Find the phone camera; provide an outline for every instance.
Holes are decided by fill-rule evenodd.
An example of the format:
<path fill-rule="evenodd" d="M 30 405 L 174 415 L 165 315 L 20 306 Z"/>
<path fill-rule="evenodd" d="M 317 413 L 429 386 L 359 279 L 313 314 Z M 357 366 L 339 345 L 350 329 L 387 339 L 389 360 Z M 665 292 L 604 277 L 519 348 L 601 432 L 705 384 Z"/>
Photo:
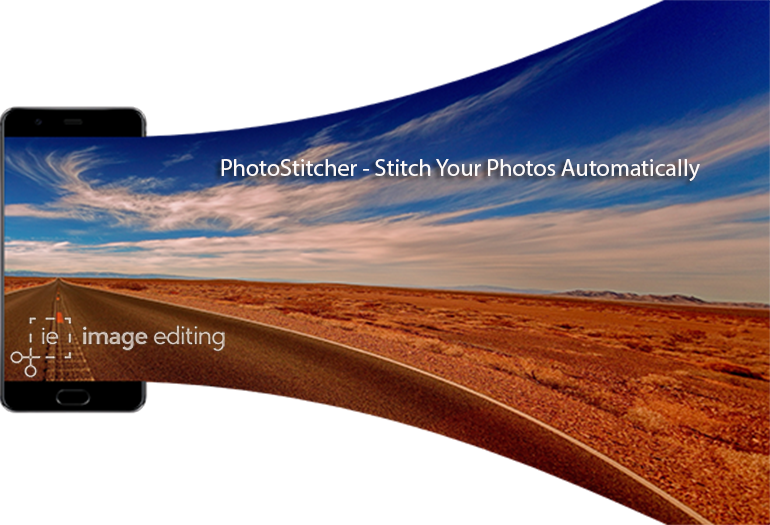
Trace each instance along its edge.
<path fill-rule="evenodd" d="M 42 119 L 38 118 L 36 119 L 35 120 L 35 125 L 39 126 L 42 125 L 43 122 Z"/>

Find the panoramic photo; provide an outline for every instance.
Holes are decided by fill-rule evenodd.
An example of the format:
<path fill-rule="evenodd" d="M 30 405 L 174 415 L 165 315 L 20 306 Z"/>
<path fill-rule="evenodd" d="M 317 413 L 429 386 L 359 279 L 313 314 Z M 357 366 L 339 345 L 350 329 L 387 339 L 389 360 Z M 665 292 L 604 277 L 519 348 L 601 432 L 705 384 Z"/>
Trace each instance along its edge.
<path fill-rule="evenodd" d="M 764 5 L 663 3 L 574 40 L 486 73 L 407 97 L 331 115 L 264 127 L 193 135 L 140 138 L 5 138 L 4 248 L 5 326 L 5 381 L 144 381 L 211 385 L 293 397 L 376 415 L 458 439 L 554 474 L 667 523 L 754 523 L 770 521 L 770 296 L 768 14 Z"/>

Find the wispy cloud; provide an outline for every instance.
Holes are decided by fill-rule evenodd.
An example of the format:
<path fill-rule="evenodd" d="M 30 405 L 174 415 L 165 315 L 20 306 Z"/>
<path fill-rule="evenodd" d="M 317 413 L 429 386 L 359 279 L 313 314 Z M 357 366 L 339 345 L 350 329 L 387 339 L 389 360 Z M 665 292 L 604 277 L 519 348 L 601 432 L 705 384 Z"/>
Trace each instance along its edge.
<path fill-rule="evenodd" d="M 538 200 L 560 209 L 583 208 L 588 201 L 595 207 L 625 193 L 652 196 L 666 194 L 671 185 L 683 181 L 606 179 L 578 181 L 560 179 L 534 180 L 482 176 L 477 178 L 414 178 L 402 179 L 363 177 L 324 183 L 278 183 L 270 179 L 245 179 L 200 189 L 171 193 L 153 191 L 162 178 L 133 178 L 106 184 L 87 176 L 110 163 L 94 147 L 66 154 L 54 152 L 43 156 L 30 153 L 8 155 L 11 167 L 60 195 L 58 199 L 45 205 L 13 204 L 6 207 L 6 215 L 54 219 L 66 217 L 149 231 L 163 231 L 204 229 L 218 231 L 269 231 L 303 225 L 410 214 L 429 215 L 439 213 L 456 220 L 490 209 L 516 206 Z M 525 158 L 514 154 L 503 157 L 507 162 L 559 163 L 567 158 L 613 162 L 638 162 L 649 158 L 664 159 L 686 158 L 704 163 L 695 186 L 711 176 L 718 176 L 717 166 L 768 148 L 768 109 L 762 98 L 660 127 L 623 134 L 602 143 L 577 149 L 563 149 Z M 297 156 L 311 162 L 317 162 L 347 147 L 344 143 L 313 146 Z M 734 182 L 730 184 L 735 193 L 764 190 L 754 186 L 742 186 Z M 659 207 L 662 203 L 648 197 L 646 207 Z M 484 164 L 485 158 L 467 160 Z"/>
<path fill-rule="evenodd" d="M 22 174 L 38 183 L 59 193 L 73 193 L 88 188 L 89 184 L 80 177 L 86 171 L 93 170 L 112 162 L 97 154 L 98 147 L 91 147 L 69 153 L 55 151 L 44 154 L 28 150 L 20 153 L 8 152 L 6 159 L 8 166 L 17 172 Z"/>
<path fill-rule="evenodd" d="M 315 133 L 308 141 L 309 147 L 314 148 L 319 146 L 334 145 L 338 156 L 343 156 L 352 161 L 370 161 L 388 152 L 399 145 L 419 140 L 450 140 L 460 127 L 466 134 L 474 129 L 492 125 L 506 114 L 505 108 L 520 96 L 549 82 L 568 75 L 571 69 L 586 61 L 613 43 L 623 38 L 623 21 L 615 26 L 595 34 L 556 53 L 540 59 L 502 84 L 487 91 L 468 96 L 433 111 L 417 116 L 390 129 L 360 141 L 340 141 L 335 138 L 338 131 L 344 128 L 344 122 L 338 122 Z"/>
<path fill-rule="evenodd" d="M 186 154 L 172 155 L 171 158 L 163 162 L 163 166 L 166 167 L 172 166 L 172 165 L 188 161 L 193 159 L 195 157 L 190 153 L 184 153 Z"/>
<path fill-rule="evenodd" d="M 310 163 L 316 163 L 331 157 L 348 147 L 350 144 L 343 142 L 336 143 L 330 143 L 321 145 L 313 146 L 293 156 L 295 160 L 303 160 Z"/>
<path fill-rule="evenodd" d="M 66 154 L 53 153 L 41 158 L 31 154 L 9 156 L 15 170 L 60 194 L 58 200 L 45 205 L 13 204 L 6 207 L 6 216 L 24 216 L 42 218 L 74 218 L 84 220 L 109 220 L 115 225 L 151 231 L 187 230 L 195 229 L 238 230 L 244 229 L 259 230 L 276 228 L 281 224 L 323 220 L 355 205 L 357 196 L 370 192 L 371 181 L 364 181 L 342 191 L 340 183 L 328 184 L 296 185 L 232 182 L 206 188 L 167 194 L 152 192 L 153 187 L 138 179 L 102 184 L 87 179 L 85 174 L 105 164 L 91 148 Z"/>
<path fill-rule="evenodd" d="M 166 160 L 162 162 L 163 168 L 162 170 L 178 164 L 190 161 L 195 159 L 195 154 L 200 148 L 204 141 L 197 141 L 187 148 L 187 150 L 182 152 L 169 154 Z"/>
<path fill-rule="evenodd" d="M 768 301 L 769 247 L 767 216 L 769 194 L 765 194 L 669 206 L 652 210 L 633 207 L 565 212 L 550 212 L 447 224 L 442 216 L 417 216 L 296 227 L 274 232 L 233 237 L 193 237 L 88 245 L 25 241 L 6 242 L 6 267 L 48 271 L 53 267 L 62 272 L 109 270 L 130 273 L 172 273 L 199 277 L 282 278 L 303 280 L 359 282 L 421 286 L 451 286 L 485 284 L 525 288 L 603 288 L 658 293 L 692 293 L 710 299 Z"/>
<path fill-rule="evenodd" d="M 767 93 L 755 98 L 727 107 L 689 116 L 668 125 L 642 129 L 623 134 L 600 144 L 582 148 L 572 154 L 600 161 L 619 161 L 624 162 L 654 158 L 657 162 L 686 158 L 691 162 L 704 164 L 705 168 L 716 166 L 721 161 L 728 159 L 734 160 L 767 148 L 770 144 L 770 130 L 767 125 L 770 118 Z"/>

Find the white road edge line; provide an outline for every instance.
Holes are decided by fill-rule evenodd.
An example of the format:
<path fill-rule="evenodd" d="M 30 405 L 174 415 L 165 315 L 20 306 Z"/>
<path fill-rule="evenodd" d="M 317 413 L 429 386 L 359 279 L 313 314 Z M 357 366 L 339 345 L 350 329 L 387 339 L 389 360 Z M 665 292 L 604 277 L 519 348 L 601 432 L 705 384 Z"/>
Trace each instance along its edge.
<path fill-rule="evenodd" d="M 616 461 L 586 444 L 552 426 L 486 395 L 450 380 L 401 362 L 361 349 L 313 335 L 248 319 L 188 306 L 176 304 L 155 299 L 95 288 L 68 282 L 67 284 L 79 287 L 162 304 L 245 322 L 298 335 L 341 347 L 382 360 L 432 378 L 445 383 L 486 400 L 555 434 L 600 459 L 630 477 L 691 517 L 701 525 L 715 525 L 696 511 L 652 483 Z"/>

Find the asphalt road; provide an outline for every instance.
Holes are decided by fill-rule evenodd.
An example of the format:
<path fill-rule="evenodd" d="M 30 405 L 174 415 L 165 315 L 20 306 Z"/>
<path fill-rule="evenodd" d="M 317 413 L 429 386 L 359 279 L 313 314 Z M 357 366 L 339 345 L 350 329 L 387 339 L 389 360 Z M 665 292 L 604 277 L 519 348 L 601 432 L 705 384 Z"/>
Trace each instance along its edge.
<path fill-rule="evenodd" d="M 539 469 L 586 488 L 666 523 L 698 523 L 695 517 L 644 482 L 560 433 L 485 397 L 419 371 L 347 347 L 279 329 L 204 312 L 78 286 L 58 280 L 50 284 L 9 294 L 5 298 L 5 363 L 7 380 L 141 380 L 151 382 L 173 382 L 227 387 L 287 396 L 346 408 L 398 421 L 467 442 Z M 225 332 L 225 345 L 221 351 L 214 350 L 219 344 L 156 344 L 153 334 L 174 332 L 180 326 L 199 332 Z M 123 344 L 84 344 L 84 326 L 88 332 L 148 333 L 147 342 L 124 351 Z M 42 357 L 33 361 L 37 373 L 30 379 L 23 374 L 29 359 L 14 364 L 10 358 L 14 350 L 29 354 L 31 333 L 33 353 Z"/>

